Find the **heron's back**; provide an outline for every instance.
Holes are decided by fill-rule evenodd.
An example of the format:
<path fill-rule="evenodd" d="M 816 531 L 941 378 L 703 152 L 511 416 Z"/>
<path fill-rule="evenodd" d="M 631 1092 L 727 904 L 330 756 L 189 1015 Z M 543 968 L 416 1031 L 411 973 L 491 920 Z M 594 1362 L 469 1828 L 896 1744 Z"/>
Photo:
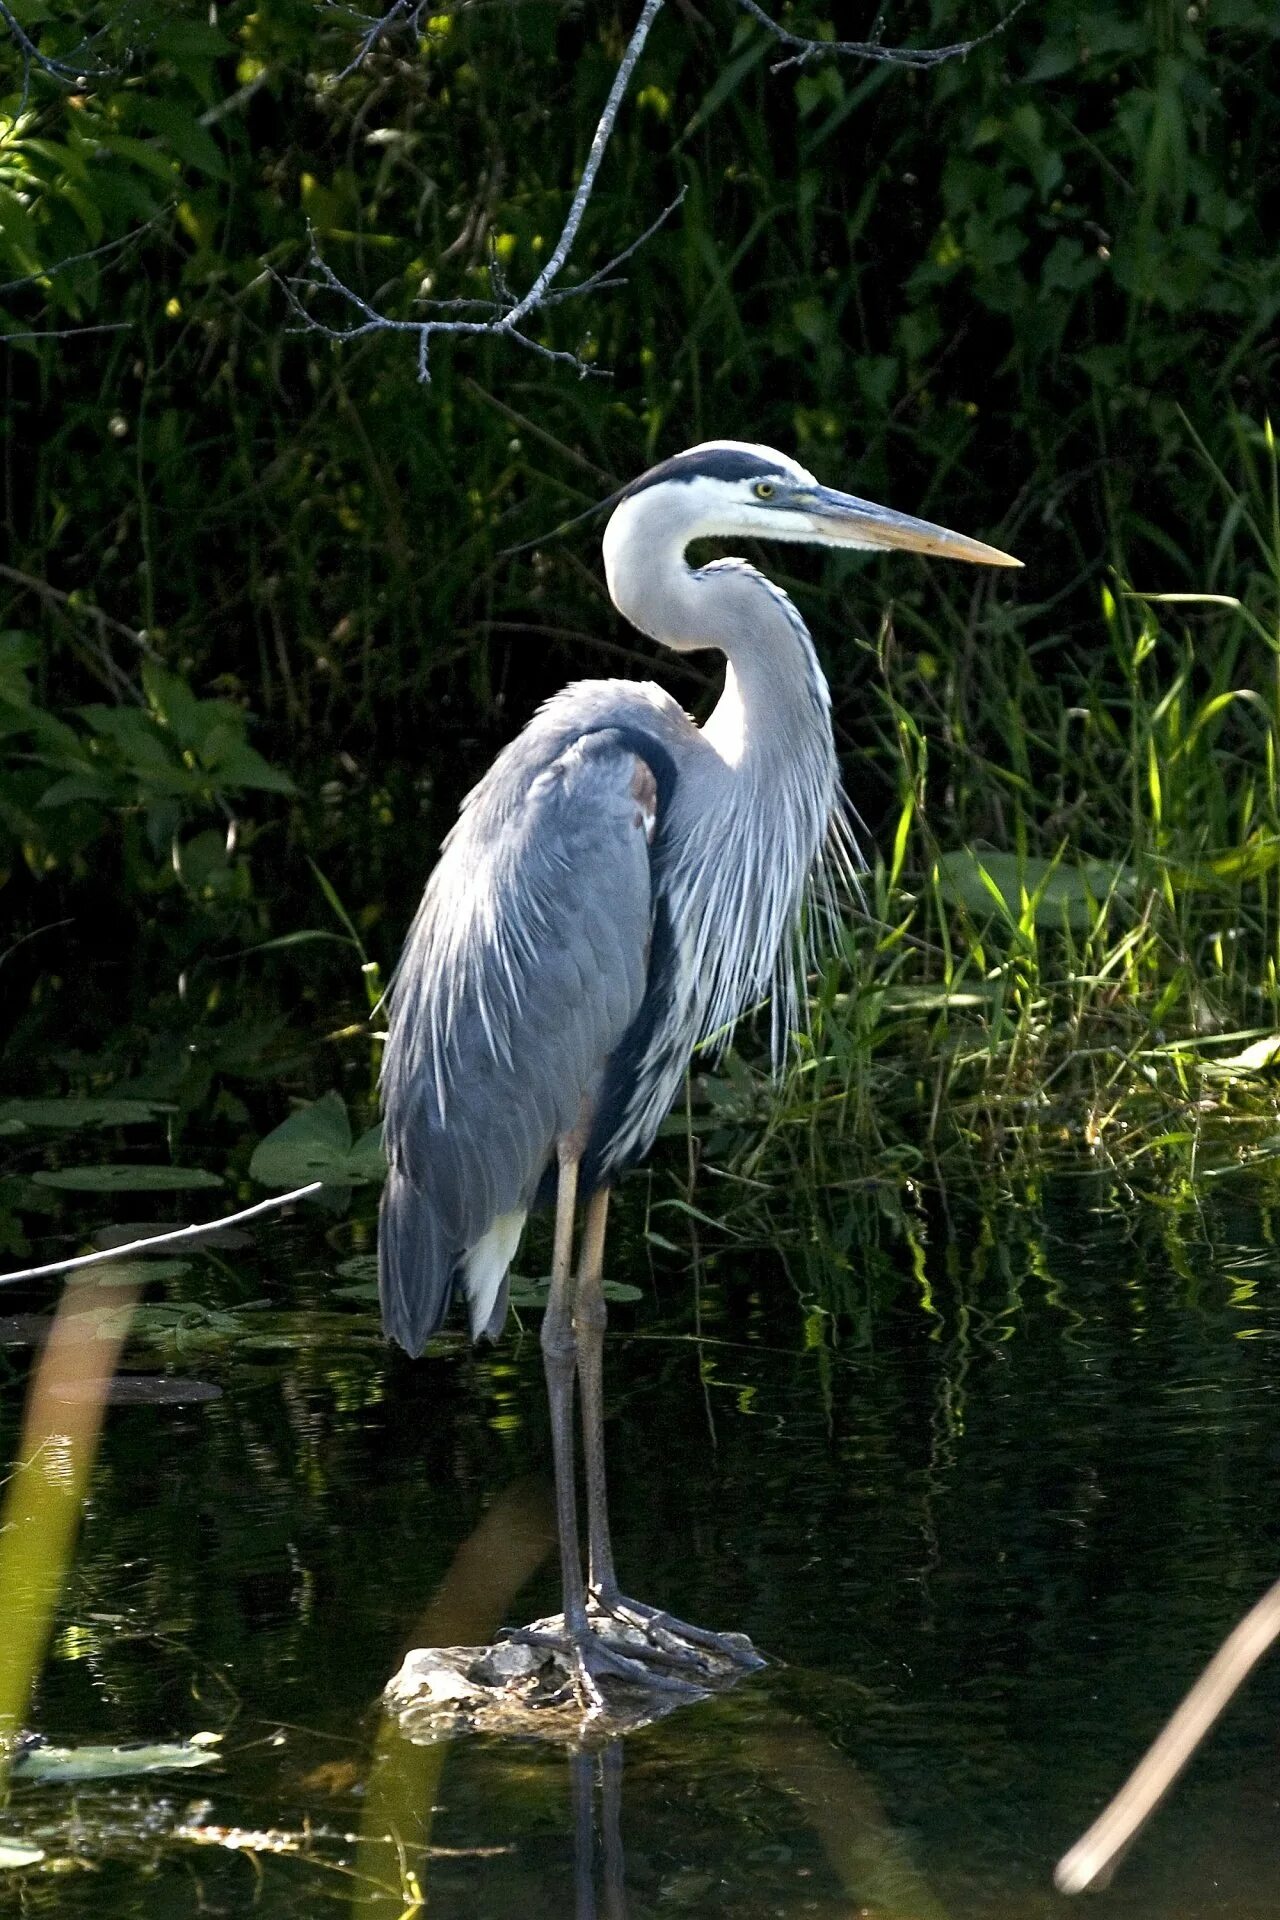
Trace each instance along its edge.
<path fill-rule="evenodd" d="M 497 1330 L 505 1314 L 505 1264 L 560 1139 L 581 1128 L 586 1146 L 614 1057 L 620 1058 L 644 1008 L 651 956 L 664 942 L 655 915 L 651 843 L 674 782 L 680 730 L 697 731 L 662 690 L 624 682 L 596 682 L 569 689 L 543 708 L 468 797 L 429 882 L 392 986 L 382 1086 L 389 1171 L 380 1226 L 380 1277 L 385 1326 L 414 1353 L 440 1324 L 458 1287 L 467 1293 L 473 1333 Z"/>

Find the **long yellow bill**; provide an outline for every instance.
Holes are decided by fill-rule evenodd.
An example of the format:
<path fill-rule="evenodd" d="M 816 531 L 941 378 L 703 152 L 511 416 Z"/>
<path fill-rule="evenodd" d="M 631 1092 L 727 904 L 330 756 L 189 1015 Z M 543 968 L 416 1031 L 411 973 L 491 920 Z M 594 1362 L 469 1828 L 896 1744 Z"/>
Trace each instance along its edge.
<path fill-rule="evenodd" d="M 896 549 L 920 552 L 938 557 L 991 566 L 1019 568 L 1025 563 L 990 545 L 931 523 L 831 489 L 820 487 L 787 503 L 808 516 L 815 534 L 825 541 L 866 550 Z"/>

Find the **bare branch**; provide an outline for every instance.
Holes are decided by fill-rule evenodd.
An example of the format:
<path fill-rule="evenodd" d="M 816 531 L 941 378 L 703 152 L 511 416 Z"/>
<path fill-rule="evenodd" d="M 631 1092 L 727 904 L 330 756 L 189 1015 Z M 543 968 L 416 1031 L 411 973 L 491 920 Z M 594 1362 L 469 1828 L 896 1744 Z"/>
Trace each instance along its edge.
<path fill-rule="evenodd" d="M 432 340 L 439 334 L 505 338 L 548 360 L 573 366 L 582 377 L 598 372 L 578 355 L 550 348 L 530 336 L 524 325 L 546 307 L 608 284 L 619 265 L 668 218 L 683 197 L 683 193 L 644 234 L 576 288 L 554 288 L 554 283 L 568 261 L 633 72 L 664 0 L 647 0 L 629 40 L 602 111 L 581 176 L 558 239 L 547 262 L 523 297 L 515 298 L 507 288 L 496 260 L 489 265 L 493 299 L 428 303 L 460 317 L 404 320 L 381 314 L 336 275 L 320 253 L 313 233 L 306 274 L 280 283 L 303 332 L 313 332 L 335 341 L 348 341 L 379 332 L 400 332 L 417 336 L 419 379 L 430 382 L 429 354 Z M 329 325 L 317 319 L 303 303 L 302 294 L 317 290 L 331 293 L 355 312 L 348 324 Z M 397 0 L 379 28 L 416 18 L 424 8 Z M 460 318 L 468 311 L 485 317 Z"/>
<path fill-rule="evenodd" d="M 658 232 L 683 203 L 688 190 L 683 186 L 679 193 L 646 229 L 607 264 L 574 287 L 550 291 L 543 296 L 542 305 L 549 306 L 602 288 L 625 285 L 625 278 L 612 278 L 618 268 L 630 258 Z"/>
<path fill-rule="evenodd" d="M 8 32 L 20 51 L 23 65 L 23 80 L 20 107 L 26 108 L 32 71 L 37 69 L 64 86 L 82 87 L 94 80 L 115 77 L 123 72 L 124 68 L 99 64 L 91 66 L 82 60 L 58 58 L 44 54 L 26 31 L 5 0 L 0 0 L 0 23 Z M 85 53 L 101 35 L 95 35 L 77 50 L 78 55 Z"/>
<path fill-rule="evenodd" d="M 0 1286 L 49 1277 L 97 1265 L 118 1261 L 160 1246 L 169 1246 L 207 1236 L 318 1193 L 325 1183 L 318 1180 L 278 1196 L 271 1197 L 220 1219 L 163 1232 L 91 1254 L 78 1256 L 0 1275 Z"/>
<path fill-rule="evenodd" d="M 877 41 L 828 41 L 799 35 L 783 27 L 754 0 L 737 0 L 737 4 L 782 44 L 797 49 L 790 57 L 777 63 L 771 70 L 776 73 L 792 66 L 803 66 L 815 58 L 837 55 L 918 69 L 926 69 L 966 55 L 1002 33 L 1028 0 L 1016 0 L 1009 13 L 986 32 L 972 39 L 933 48 L 888 47 Z"/>

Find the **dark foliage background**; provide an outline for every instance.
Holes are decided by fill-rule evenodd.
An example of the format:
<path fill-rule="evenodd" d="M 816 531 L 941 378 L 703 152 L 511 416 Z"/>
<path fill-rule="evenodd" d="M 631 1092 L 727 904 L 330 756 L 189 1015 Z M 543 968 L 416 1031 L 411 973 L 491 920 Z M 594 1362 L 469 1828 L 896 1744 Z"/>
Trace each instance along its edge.
<path fill-rule="evenodd" d="M 594 528 L 545 537 L 652 459 L 709 436 L 739 435 L 789 448 L 827 480 L 1012 546 L 1030 563 L 1014 588 L 915 563 L 768 557 L 798 589 L 830 669 L 850 788 L 877 829 L 914 797 L 930 839 L 907 844 L 906 871 L 960 844 L 1126 859 L 1151 821 L 1130 708 L 1157 725 L 1170 686 L 1195 709 L 1244 683 L 1273 697 L 1274 548 L 1262 421 L 1276 347 L 1277 13 L 1254 0 L 1096 5 L 1034 0 L 974 55 L 925 72 L 836 60 L 772 73 L 781 49 L 725 1 L 674 5 L 660 18 L 625 105 L 565 283 L 597 269 L 684 187 L 684 206 L 626 267 L 627 285 L 550 309 L 537 336 L 609 371 L 589 380 L 503 344 L 437 341 L 430 388 L 417 383 L 412 346 L 393 335 L 339 347 L 298 331 L 278 282 L 305 264 L 308 222 L 334 271 L 389 312 L 412 316 L 417 296 L 485 293 L 491 262 L 520 290 L 547 257 L 633 18 L 610 7 L 521 0 L 466 5 L 381 40 L 353 73 L 357 19 L 307 0 L 179 6 L 139 0 L 126 13 L 26 0 L 15 9 L 41 47 L 92 69 L 85 86 L 64 86 L 0 53 L 0 322 L 4 403 L 0 843 L 9 1078 L 167 1076 L 187 1106 L 288 1058 L 296 1036 L 363 1009 L 358 962 L 388 964 L 458 795 L 542 695 L 576 674 L 652 669 L 603 596 Z M 1177 797 L 1167 771 L 1159 831 L 1182 815 L 1182 866 L 1236 844 L 1269 874 L 1279 845 L 1266 766 L 1275 712 L 1233 697 L 1198 724 L 1218 759 Z M 1120 583 L 1239 596 L 1255 626 L 1226 610 L 1157 639 L 1118 597 Z M 996 16 L 981 0 L 938 0 L 885 15 L 886 39 L 928 45 L 982 32 Z M 872 16 L 790 10 L 787 22 L 807 32 L 866 33 Z M 695 705 L 710 682 L 698 661 L 657 669 Z M 304 853 L 351 918 L 340 923 Z M 932 757 L 904 754 L 916 727 Z"/>

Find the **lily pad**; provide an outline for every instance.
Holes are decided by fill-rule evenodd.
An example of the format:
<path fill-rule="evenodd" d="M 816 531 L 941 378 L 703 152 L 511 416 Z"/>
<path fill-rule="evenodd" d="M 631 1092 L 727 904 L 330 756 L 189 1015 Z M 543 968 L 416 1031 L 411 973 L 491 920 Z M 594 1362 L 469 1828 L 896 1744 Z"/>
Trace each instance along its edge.
<path fill-rule="evenodd" d="M 345 1103 L 339 1093 L 332 1091 L 297 1110 L 260 1142 L 250 1161 L 250 1176 L 269 1187 L 292 1188 L 318 1180 L 333 1186 L 345 1187 L 383 1180 L 385 1173 L 380 1124 L 354 1139 Z"/>
<path fill-rule="evenodd" d="M 1218 1057 L 1204 1065 L 1203 1072 L 1210 1077 L 1233 1078 L 1243 1075 L 1271 1074 L 1280 1073 L 1280 1034 L 1270 1034 L 1253 1042 L 1235 1054 Z"/>
<path fill-rule="evenodd" d="M 30 1177 L 35 1184 L 59 1190 L 99 1193 L 116 1193 L 146 1191 L 180 1191 L 222 1187 L 221 1177 L 204 1170 L 155 1164 L 105 1164 L 93 1166 L 34 1172 Z"/>
<path fill-rule="evenodd" d="M 99 1228 L 91 1234 L 91 1244 L 98 1251 L 127 1245 L 169 1232 L 173 1223 L 152 1220 L 120 1223 Z M 199 1253 L 211 1246 L 225 1251 L 239 1249 L 252 1244 L 252 1237 L 244 1228 L 222 1227 L 210 1222 L 202 1231 L 198 1242 L 192 1242 L 183 1251 Z M 140 1257 L 151 1258 L 140 1251 Z"/>
<path fill-rule="evenodd" d="M 206 1403 L 222 1397 L 223 1389 L 211 1382 L 160 1374 L 116 1374 L 111 1378 L 104 1396 L 97 1380 L 69 1380 L 54 1391 L 54 1398 L 66 1404 L 105 1402 L 114 1406 L 149 1405 L 189 1405 Z"/>
<path fill-rule="evenodd" d="M 116 1287 L 127 1284 L 141 1287 L 157 1282 L 175 1279 L 190 1270 L 191 1261 L 177 1259 L 144 1259 L 138 1258 L 103 1262 L 71 1276 L 69 1283 L 78 1288 L 97 1286 Z"/>
<path fill-rule="evenodd" d="M 349 1256 L 338 1265 L 336 1271 L 341 1278 L 351 1281 L 376 1281 L 378 1270 L 378 1258 L 376 1253 L 363 1253 Z"/>
<path fill-rule="evenodd" d="M 218 1761 L 219 1734 L 201 1733 L 186 1741 L 167 1743 L 132 1743 L 115 1746 L 88 1745 L 62 1748 L 38 1739 L 21 1746 L 10 1761 L 11 1778 L 53 1784 L 90 1780 L 104 1780 L 155 1772 L 204 1768 Z"/>
<path fill-rule="evenodd" d="M 511 1275 L 509 1299 L 513 1306 L 531 1308 L 545 1308 L 550 1286 L 549 1277 L 537 1279 Z M 602 1283 L 605 1299 L 616 1304 L 634 1303 L 644 1298 L 642 1289 L 631 1284 L 607 1279 Z"/>
<path fill-rule="evenodd" d="M 43 1849 L 22 1843 L 0 1838 L 0 1871 L 18 1869 L 37 1864 L 45 1858 Z"/>
<path fill-rule="evenodd" d="M 7 1130 L 11 1122 L 15 1130 L 34 1128 L 73 1130 L 83 1128 L 137 1125 L 152 1121 L 157 1115 L 175 1110 L 171 1104 L 119 1098 L 69 1098 L 12 1098 L 0 1101 L 0 1126 Z"/>
<path fill-rule="evenodd" d="M 357 1302 L 377 1301 L 378 1295 L 378 1260 L 376 1254 L 360 1254 L 347 1257 L 338 1265 L 337 1274 L 349 1284 L 333 1288 L 334 1297 Z"/>

